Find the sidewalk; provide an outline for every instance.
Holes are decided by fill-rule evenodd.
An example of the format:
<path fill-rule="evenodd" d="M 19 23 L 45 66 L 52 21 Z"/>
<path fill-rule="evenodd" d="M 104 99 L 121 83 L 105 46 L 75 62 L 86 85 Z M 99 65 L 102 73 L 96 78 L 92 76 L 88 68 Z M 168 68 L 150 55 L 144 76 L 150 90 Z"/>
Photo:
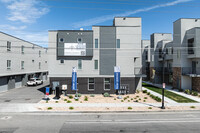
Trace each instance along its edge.
<path fill-rule="evenodd" d="M 160 95 L 160 94 L 150 90 L 144 87 L 142 87 L 142 90 L 146 90 L 155 96 L 157 96 L 162 99 L 162 95 Z M 164 101 L 168 103 L 173 103 L 171 104 L 176 103 L 177 103 L 177 102 L 166 97 L 164 97 Z"/>
<path fill-rule="evenodd" d="M 192 95 L 185 94 L 184 92 L 180 92 L 177 90 L 172 90 L 172 86 L 166 86 L 166 88 L 165 89 L 169 91 L 177 94 L 185 97 L 191 99 L 200 103 L 200 98 L 192 96 Z M 144 81 L 143 82 L 151 85 L 157 87 L 162 88 L 162 85 L 160 84 L 154 84 L 150 82 Z"/>

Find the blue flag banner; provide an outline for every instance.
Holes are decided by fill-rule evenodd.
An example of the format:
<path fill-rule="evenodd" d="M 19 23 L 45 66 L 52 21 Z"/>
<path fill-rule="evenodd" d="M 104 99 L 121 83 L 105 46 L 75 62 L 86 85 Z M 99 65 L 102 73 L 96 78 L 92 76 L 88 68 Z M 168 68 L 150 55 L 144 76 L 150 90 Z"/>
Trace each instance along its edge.
<path fill-rule="evenodd" d="M 77 90 L 77 76 L 76 67 L 73 67 L 72 72 L 72 82 L 71 89 L 73 90 Z"/>
<path fill-rule="evenodd" d="M 120 67 L 116 66 L 114 68 L 114 88 L 115 90 L 119 90 L 120 88 Z"/>
<path fill-rule="evenodd" d="M 49 89 L 51 88 L 47 87 L 46 88 L 46 95 L 49 95 Z"/>

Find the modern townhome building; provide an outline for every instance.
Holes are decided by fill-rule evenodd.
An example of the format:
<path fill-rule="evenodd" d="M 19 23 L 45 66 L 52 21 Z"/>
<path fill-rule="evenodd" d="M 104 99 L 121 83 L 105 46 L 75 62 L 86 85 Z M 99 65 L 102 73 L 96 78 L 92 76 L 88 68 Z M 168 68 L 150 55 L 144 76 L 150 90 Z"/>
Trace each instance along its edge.
<path fill-rule="evenodd" d="M 142 74 L 141 43 L 141 18 L 123 17 L 114 17 L 113 25 L 109 26 L 93 26 L 91 30 L 49 30 L 49 47 L 53 48 L 49 50 L 49 74 L 51 86 L 53 82 L 58 82 L 60 87 L 63 85 L 67 85 L 67 89 L 68 93 L 76 93 L 71 90 L 72 74 L 72 68 L 75 67 L 77 68 L 77 87 L 79 93 L 88 94 L 94 93 L 97 94 L 101 94 L 105 92 L 111 93 L 115 93 L 114 86 L 114 66 L 119 66 L 121 73 L 121 88 L 126 90 L 127 93 L 135 93 L 135 89 L 141 89 Z"/>
<path fill-rule="evenodd" d="M 143 77 L 143 80 L 145 80 L 149 81 L 150 79 L 150 40 L 142 40 L 142 71 L 145 76 L 146 74 L 146 77 Z"/>
<path fill-rule="evenodd" d="M 150 81 L 154 82 L 155 83 L 162 83 L 163 81 L 163 67 L 165 63 L 163 60 L 163 58 L 162 54 L 166 44 L 167 44 L 172 41 L 172 34 L 166 33 L 153 33 L 151 36 L 151 42 L 150 46 L 151 48 L 150 53 L 151 51 L 150 56 L 151 54 L 150 59 Z"/>
<path fill-rule="evenodd" d="M 47 80 L 48 70 L 47 53 L 47 49 L 42 47 L 23 40 L 7 34 L 2 32 L 0 32 L 0 61 L 1 59 L 0 66 L 0 92 L 6 91 L 14 88 L 18 88 L 25 85 L 29 78 L 33 77 L 37 77 L 43 79 L 43 80 Z"/>
<path fill-rule="evenodd" d="M 166 38 L 162 38 L 161 35 L 166 35 L 166 34 L 160 34 L 160 35 L 154 34 L 151 35 L 151 47 L 156 49 L 151 51 L 151 72 L 152 82 L 157 83 L 162 83 L 163 77 L 162 79 L 164 73 L 164 77 L 164 82 L 168 84 L 173 86 L 173 88 L 186 90 L 184 89 L 196 90 L 200 91 L 200 53 L 199 55 L 200 49 L 200 19 L 189 19 L 181 18 L 174 22 L 173 27 L 173 42 L 170 34 L 167 34 L 168 37 Z M 155 41 L 157 37 L 155 36 L 159 36 L 159 40 Z"/>

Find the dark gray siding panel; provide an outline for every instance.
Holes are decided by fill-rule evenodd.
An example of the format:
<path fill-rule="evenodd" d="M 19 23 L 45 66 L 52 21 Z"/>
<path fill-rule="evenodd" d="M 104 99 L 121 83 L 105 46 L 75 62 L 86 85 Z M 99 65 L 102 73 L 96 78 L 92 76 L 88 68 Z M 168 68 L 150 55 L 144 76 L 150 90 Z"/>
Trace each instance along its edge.
<path fill-rule="evenodd" d="M 114 67 L 116 64 L 116 48 L 115 50 L 116 46 L 116 28 L 114 27 L 100 27 L 100 49 L 101 47 L 100 52 L 100 75 L 113 75 L 114 73 Z M 104 49 L 107 48 L 109 49 Z"/>
<path fill-rule="evenodd" d="M 73 59 L 71 60 L 78 59 L 88 59 L 88 56 L 93 56 L 93 32 L 91 31 L 58 31 L 57 38 L 57 54 L 58 58 L 56 59 L 61 59 L 59 58 L 66 59 Z M 86 56 L 79 56 L 81 57 L 73 56 L 64 56 L 64 43 L 77 43 L 77 39 L 80 38 L 81 38 L 83 43 L 86 43 Z M 64 40 L 64 42 L 59 42 L 59 38 L 63 38 Z"/>
<path fill-rule="evenodd" d="M 106 90 L 105 92 L 104 87 L 104 78 L 95 78 L 95 90 L 93 91 L 88 91 L 88 78 L 78 78 L 78 84 L 77 86 L 79 90 L 78 89 L 78 93 L 85 94 L 102 94 L 106 92 L 111 93 L 109 94 L 114 94 L 117 92 L 114 89 L 114 78 L 111 78 L 111 88 L 110 90 Z M 62 85 L 66 85 L 67 83 L 68 88 L 67 93 L 70 94 L 75 94 L 76 92 L 71 90 L 71 78 L 67 77 L 68 78 L 55 78 L 57 77 L 53 78 L 54 77 L 50 78 L 50 85 L 52 88 L 52 82 L 56 81 L 59 82 L 61 88 Z M 129 93 L 131 94 L 135 93 L 136 87 L 135 82 L 135 78 L 121 78 L 121 84 L 124 85 L 128 85 L 129 89 Z"/>

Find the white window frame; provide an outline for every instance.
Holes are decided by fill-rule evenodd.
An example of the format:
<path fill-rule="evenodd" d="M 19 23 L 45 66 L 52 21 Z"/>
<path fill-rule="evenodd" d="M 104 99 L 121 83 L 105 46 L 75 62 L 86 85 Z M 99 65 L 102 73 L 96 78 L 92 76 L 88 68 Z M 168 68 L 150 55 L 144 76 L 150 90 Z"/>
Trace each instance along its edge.
<path fill-rule="evenodd" d="M 95 91 L 95 82 L 95 78 L 88 78 L 88 91 Z M 91 84 L 93 84 L 94 85 L 94 89 L 90 89 L 89 86 Z M 94 83 L 90 83 L 89 80 L 90 79 L 94 79 Z"/>
<path fill-rule="evenodd" d="M 104 90 L 106 91 L 110 91 L 111 89 L 111 78 L 104 78 Z M 110 85 L 110 89 L 105 89 L 105 85 L 108 84 Z M 105 79 L 109 79 L 110 81 L 110 83 L 106 83 L 105 80 Z"/>

